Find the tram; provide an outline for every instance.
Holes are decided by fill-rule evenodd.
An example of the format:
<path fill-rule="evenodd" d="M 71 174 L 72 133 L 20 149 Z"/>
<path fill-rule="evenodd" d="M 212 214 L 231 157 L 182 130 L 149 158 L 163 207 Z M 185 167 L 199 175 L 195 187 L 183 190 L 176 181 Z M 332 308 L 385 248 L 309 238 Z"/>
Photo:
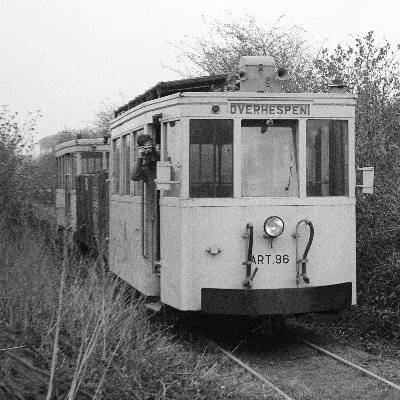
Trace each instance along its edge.
<path fill-rule="evenodd" d="M 68 233 L 79 246 L 81 250 L 92 251 L 105 241 L 108 233 L 108 191 L 109 145 L 102 138 L 94 139 L 76 139 L 58 145 L 55 149 L 57 176 L 56 203 L 57 224 L 59 231 Z"/>
<path fill-rule="evenodd" d="M 109 264 L 111 271 L 146 296 L 179 310 L 217 314 L 256 315 L 290 314 L 329 310 L 356 304 L 355 153 L 355 95 L 346 93 L 341 84 L 333 85 L 331 93 L 287 93 L 281 90 L 287 75 L 283 69 L 276 69 L 274 58 L 267 57 L 242 57 L 239 64 L 238 91 L 229 91 L 225 76 L 205 77 L 160 83 L 118 110 L 111 124 Z M 144 134 L 151 136 L 159 154 L 155 182 L 132 181 L 129 175 L 138 155 L 137 137 Z M 365 169 L 364 191 L 371 191 L 371 169 Z"/>

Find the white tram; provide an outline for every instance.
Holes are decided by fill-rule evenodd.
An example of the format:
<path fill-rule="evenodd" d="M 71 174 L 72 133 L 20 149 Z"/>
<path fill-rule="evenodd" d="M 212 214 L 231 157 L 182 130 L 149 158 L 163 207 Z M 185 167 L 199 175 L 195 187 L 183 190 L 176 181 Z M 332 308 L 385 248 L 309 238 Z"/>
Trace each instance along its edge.
<path fill-rule="evenodd" d="M 72 233 L 79 242 L 87 247 L 94 248 L 99 240 L 104 240 L 107 234 L 108 226 L 108 189 L 107 184 L 109 164 L 109 145 L 102 139 L 78 139 L 65 142 L 56 146 L 55 150 L 57 174 L 56 203 L 57 224 L 60 230 L 66 230 Z"/>
<path fill-rule="evenodd" d="M 330 93 L 284 93 L 280 91 L 285 72 L 276 69 L 272 57 L 242 57 L 240 67 L 240 91 L 226 91 L 225 78 L 220 76 L 160 83 L 119 110 L 111 124 L 111 175 L 109 258 L 110 270 L 146 296 L 159 297 L 160 302 L 180 310 L 222 314 L 261 315 L 313 312 L 344 307 L 356 303 L 355 171 L 355 114 L 356 96 L 342 92 L 338 86 Z M 150 200 L 148 184 L 130 181 L 130 172 L 137 153 L 136 138 L 143 133 L 152 135 L 160 154 L 156 180 L 158 201 Z"/>

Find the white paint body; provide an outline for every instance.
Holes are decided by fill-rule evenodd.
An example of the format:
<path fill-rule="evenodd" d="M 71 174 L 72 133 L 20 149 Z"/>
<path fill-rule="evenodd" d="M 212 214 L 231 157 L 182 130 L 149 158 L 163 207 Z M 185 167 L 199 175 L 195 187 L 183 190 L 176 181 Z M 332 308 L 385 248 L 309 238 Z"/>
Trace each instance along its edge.
<path fill-rule="evenodd" d="M 243 236 L 248 221 L 254 225 L 254 255 L 269 255 L 275 263 L 254 265 L 260 267 L 253 281 L 254 289 L 296 288 L 296 241 L 293 236 L 298 222 L 305 218 L 312 221 L 315 229 L 315 238 L 308 255 L 307 274 L 311 280 L 310 287 L 352 282 L 352 304 L 356 304 L 356 271 L 354 117 L 356 99 L 354 95 L 340 94 L 300 94 L 227 92 L 223 93 L 188 93 L 173 95 L 143 103 L 115 119 L 111 125 L 112 140 L 142 129 L 145 133 L 150 130 L 154 114 L 162 114 L 161 123 L 164 128 L 171 121 L 176 121 L 174 134 L 176 150 L 172 162 L 175 175 L 179 177 L 180 197 L 168 197 L 163 190 L 160 196 L 160 220 L 161 270 L 159 275 L 154 270 L 154 258 L 143 259 L 141 245 L 141 197 L 131 191 L 130 195 L 112 195 L 110 199 L 110 268 L 117 275 L 147 296 L 159 296 L 162 302 L 178 309 L 196 311 L 201 309 L 201 288 L 243 289 L 246 266 L 241 264 L 246 261 L 247 241 Z M 297 140 L 299 195 L 295 197 L 241 197 L 241 123 L 241 119 L 298 119 L 298 136 Z M 234 186 L 232 198 L 189 198 L 189 122 L 190 118 L 201 119 L 234 119 L 233 151 L 234 155 L 233 168 Z M 306 197 L 306 119 L 331 119 L 348 120 L 349 196 L 325 197 Z M 231 104 L 309 105 L 309 115 L 287 115 L 275 114 L 241 114 L 232 108 Z M 277 215 L 286 223 L 283 234 L 274 240 L 272 249 L 269 240 L 264 237 L 263 225 L 266 217 Z M 309 237 L 308 226 L 302 225 L 300 229 L 299 248 L 303 252 Z M 276 263 L 276 255 L 288 255 L 289 263 Z M 164 161 L 163 139 L 167 128 L 161 130 L 161 157 Z M 210 108 L 217 103 L 221 111 L 214 115 Z M 110 169 L 114 162 L 111 150 Z M 308 286 L 301 279 L 300 287 Z M 131 152 L 131 166 L 135 155 Z M 216 254 L 211 254 L 207 249 L 215 250 Z M 255 111 L 252 105 L 246 111 Z"/>

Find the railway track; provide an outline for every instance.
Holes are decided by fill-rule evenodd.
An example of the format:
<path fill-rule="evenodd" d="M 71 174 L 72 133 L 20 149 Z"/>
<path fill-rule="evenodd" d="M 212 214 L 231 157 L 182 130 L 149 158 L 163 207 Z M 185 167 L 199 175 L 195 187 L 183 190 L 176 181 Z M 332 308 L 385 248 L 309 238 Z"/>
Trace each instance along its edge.
<path fill-rule="evenodd" d="M 267 399 L 306 400 L 332 400 L 337 399 L 356 400 L 389 400 L 400 399 L 400 384 L 389 380 L 367 369 L 301 337 L 289 334 L 286 340 L 279 345 L 273 346 L 268 345 L 267 341 L 261 342 L 260 337 L 243 342 L 232 351 L 226 349 L 227 344 L 220 344 L 213 342 L 217 349 L 261 381 L 264 386 L 269 388 L 268 393 L 275 392 Z"/>

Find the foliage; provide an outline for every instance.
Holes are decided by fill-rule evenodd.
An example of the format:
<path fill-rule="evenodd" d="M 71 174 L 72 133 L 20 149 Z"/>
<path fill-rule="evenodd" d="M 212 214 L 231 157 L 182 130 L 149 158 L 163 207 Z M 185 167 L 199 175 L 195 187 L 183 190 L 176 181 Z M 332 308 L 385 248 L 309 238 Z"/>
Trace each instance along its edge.
<path fill-rule="evenodd" d="M 110 123 L 114 117 L 114 112 L 120 105 L 115 102 L 109 103 L 103 103 L 102 108 L 95 113 L 94 118 L 91 125 L 94 125 L 93 134 L 97 137 L 104 137 L 109 131 L 109 127 Z M 121 97 L 121 103 L 122 101 L 122 95 Z"/>
<path fill-rule="evenodd" d="M 29 113 L 21 124 L 18 119 L 18 114 L 10 112 L 5 106 L 0 112 L 0 217 L 0 223 L 10 226 L 22 224 L 29 208 L 31 192 L 29 190 L 32 184 L 31 179 L 32 172 L 29 167 L 31 164 L 31 156 L 34 145 L 33 135 L 36 125 L 38 114 Z"/>
<path fill-rule="evenodd" d="M 264 27 L 259 26 L 253 18 L 248 16 L 236 21 L 231 19 L 224 23 L 220 21 L 204 22 L 208 25 L 209 38 L 198 38 L 183 42 L 176 48 L 178 58 L 183 64 L 186 71 L 182 74 L 192 76 L 197 74 L 227 74 L 230 79 L 234 78 L 238 71 L 238 65 L 240 56 L 263 55 L 270 55 L 274 57 L 278 67 L 284 67 L 289 71 L 291 78 L 288 88 L 289 91 L 300 91 L 307 79 L 313 58 L 312 53 L 306 40 L 304 31 L 298 27 L 286 28 L 281 25 L 281 19 L 276 20 L 275 24 Z"/>
<path fill-rule="evenodd" d="M 114 110 L 118 107 L 113 103 L 104 103 L 101 109 L 95 113 L 92 121 L 89 126 L 83 128 L 75 129 L 67 128 L 53 135 L 47 136 L 39 140 L 39 145 L 41 154 L 51 154 L 56 146 L 67 141 L 79 138 L 85 139 L 94 138 L 102 138 L 109 130 L 109 125 L 114 116 Z"/>

